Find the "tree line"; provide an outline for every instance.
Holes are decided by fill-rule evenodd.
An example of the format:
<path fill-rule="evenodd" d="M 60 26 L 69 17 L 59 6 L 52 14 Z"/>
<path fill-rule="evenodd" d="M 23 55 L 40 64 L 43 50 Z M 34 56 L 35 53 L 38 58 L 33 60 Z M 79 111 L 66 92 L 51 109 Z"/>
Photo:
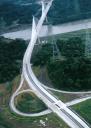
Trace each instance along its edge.
<path fill-rule="evenodd" d="M 16 76 L 20 73 L 20 70 L 22 66 L 22 61 L 23 57 L 26 47 L 27 46 L 25 41 L 19 39 L 13 40 L 9 40 L 4 38 L 0 38 L 0 83 L 1 83 L 5 82 L 10 81 Z"/>

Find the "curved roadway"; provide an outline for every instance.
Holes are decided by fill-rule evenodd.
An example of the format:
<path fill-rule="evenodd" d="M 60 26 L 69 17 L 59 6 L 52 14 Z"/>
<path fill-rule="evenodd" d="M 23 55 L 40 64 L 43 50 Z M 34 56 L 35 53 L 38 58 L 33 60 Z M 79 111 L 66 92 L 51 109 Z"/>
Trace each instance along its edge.
<path fill-rule="evenodd" d="M 89 128 L 89 127 L 86 122 L 85 122 L 67 107 L 63 102 L 56 98 L 47 91 L 37 79 L 34 74 L 32 70 L 32 68 L 30 64 L 31 57 L 33 49 L 38 37 L 44 21 L 49 10 L 52 4 L 53 0 L 50 0 L 47 5 L 43 13 L 42 14 L 40 19 L 37 25 L 35 23 L 34 17 L 33 20 L 32 33 L 31 40 L 26 51 L 25 56 L 24 54 L 23 65 L 22 77 L 21 83 L 19 87 L 16 92 L 15 92 L 11 98 L 10 106 L 12 110 L 18 114 L 22 115 L 23 116 L 28 116 L 30 115 L 25 115 L 17 111 L 16 110 L 14 104 L 14 99 L 18 94 L 24 80 L 25 79 L 29 86 L 34 92 L 46 105 L 49 109 L 55 113 L 62 119 L 72 128 Z"/>

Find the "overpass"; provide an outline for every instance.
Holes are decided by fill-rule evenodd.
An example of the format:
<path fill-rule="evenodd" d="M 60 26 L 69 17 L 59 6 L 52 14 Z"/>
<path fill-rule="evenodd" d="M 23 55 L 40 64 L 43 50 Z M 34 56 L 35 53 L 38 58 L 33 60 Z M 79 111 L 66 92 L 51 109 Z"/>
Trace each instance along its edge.
<path fill-rule="evenodd" d="M 30 63 L 31 58 L 34 46 L 37 40 L 41 30 L 43 24 L 49 10 L 52 5 L 53 0 L 49 0 L 45 8 L 43 7 L 44 8 L 41 16 L 39 20 L 37 25 L 36 25 L 34 17 L 33 16 L 33 21 L 32 30 L 31 39 L 27 49 L 24 56 L 23 61 L 23 66 L 21 78 L 21 81 L 20 85 L 16 91 L 12 96 L 11 98 L 10 105 L 11 109 L 16 113 L 23 116 L 30 116 L 31 118 L 31 113 L 30 115 L 20 112 L 16 108 L 14 102 L 15 97 L 18 95 L 21 88 L 23 84 L 24 80 L 26 81 L 29 86 L 30 90 L 32 89 L 33 91 L 38 97 L 39 98 L 45 103 L 48 108 L 62 119 L 72 128 L 89 128 L 88 124 L 84 121 L 76 114 L 65 105 L 67 104 L 65 104 L 60 100 L 54 96 L 50 93 L 44 88 L 42 83 L 38 81 L 38 80 L 35 76 L 32 70 L 32 67 Z"/>

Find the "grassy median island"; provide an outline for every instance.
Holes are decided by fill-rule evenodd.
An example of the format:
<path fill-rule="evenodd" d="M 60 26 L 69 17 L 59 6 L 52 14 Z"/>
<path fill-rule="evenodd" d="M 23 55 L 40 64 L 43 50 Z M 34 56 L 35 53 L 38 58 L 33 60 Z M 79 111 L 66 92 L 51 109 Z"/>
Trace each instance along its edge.
<path fill-rule="evenodd" d="M 41 119 L 44 123 L 45 121 L 46 128 L 69 128 L 65 122 L 64 122 L 60 119 L 54 114 L 52 113 L 44 116 L 38 117 L 26 117 L 20 116 L 11 111 L 9 105 L 10 99 L 13 92 L 15 91 L 19 84 L 20 79 L 20 75 L 19 77 L 16 77 L 12 82 L 8 84 L 8 90 L 7 88 L 7 84 L 0 84 L 0 95 L 1 93 L 0 98 L 0 128 L 31 128 L 29 127 L 34 128 L 42 128 L 44 127 L 40 122 Z M 38 100 L 37 96 L 36 98 L 34 94 L 30 95 L 31 94 L 27 95 L 27 92 L 26 94 L 25 92 L 26 96 L 23 97 L 26 97 L 27 96 L 27 98 L 34 100 L 29 103 L 30 104 L 31 102 L 31 106 L 33 106 L 34 107 L 33 112 L 35 112 L 39 111 L 44 110 L 45 106 L 42 104 L 41 104 L 40 100 Z M 23 103 L 28 105 L 29 104 L 26 102 L 30 100 L 27 100 Z M 36 105 L 38 106 L 34 106 L 34 104 Z M 36 101 L 37 99 L 37 103 Z"/>
<path fill-rule="evenodd" d="M 76 105 L 72 106 L 73 109 L 80 115 L 90 124 L 91 124 L 91 100 L 86 100 L 88 101 L 85 101 Z"/>
<path fill-rule="evenodd" d="M 17 104 L 16 105 L 17 109 L 21 111 L 21 112 L 30 113 L 37 113 L 47 109 L 47 108 L 43 102 L 39 99 L 32 93 L 22 93 L 24 94 L 20 94 L 16 99 Z"/>

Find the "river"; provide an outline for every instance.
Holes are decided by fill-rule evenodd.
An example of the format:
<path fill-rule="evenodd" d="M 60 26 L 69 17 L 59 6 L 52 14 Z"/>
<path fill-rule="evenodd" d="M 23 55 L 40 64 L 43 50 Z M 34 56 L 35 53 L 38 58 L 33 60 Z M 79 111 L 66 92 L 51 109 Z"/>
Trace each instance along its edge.
<path fill-rule="evenodd" d="M 55 35 L 59 34 L 66 33 L 74 31 L 76 31 L 84 29 L 91 28 L 91 19 L 87 19 L 89 20 L 82 20 L 68 23 L 60 24 L 62 25 L 50 26 L 43 26 L 41 32 L 40 33 L 40 37 L 50 36 L 51 35 Z M 3 37 L 13 39 L 20 38 L 25 40 L 29 40 L 31 36 L 31 26 L 30 28 L 22 30 L 20 30 L 13 32 L 4 33 L 2 36 L 5 36 Z"/>

